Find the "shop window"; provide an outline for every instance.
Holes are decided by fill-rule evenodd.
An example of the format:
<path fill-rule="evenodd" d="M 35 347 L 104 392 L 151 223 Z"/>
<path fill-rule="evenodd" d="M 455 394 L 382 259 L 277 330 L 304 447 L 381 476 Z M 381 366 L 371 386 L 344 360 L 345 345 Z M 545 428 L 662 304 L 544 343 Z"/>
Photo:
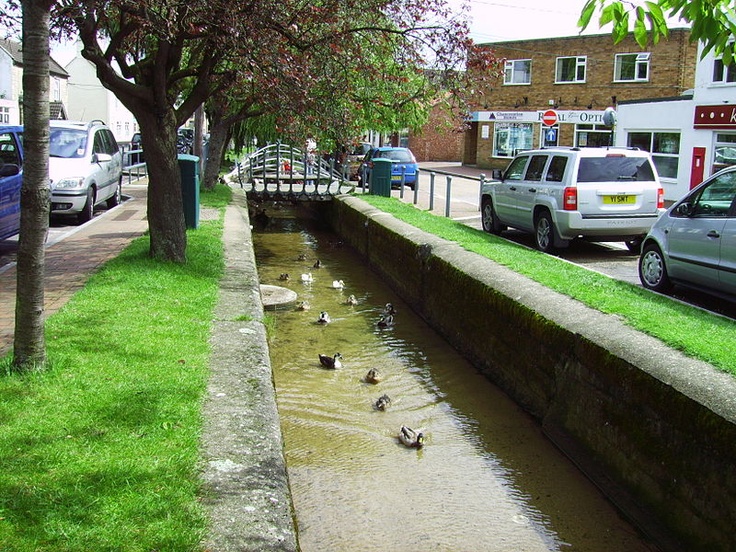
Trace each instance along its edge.
<path fill-rule="evenodd" d="M 650 53 L 634 53 L 632 54 L 616 54 L 615 59 L 615 69 L 614 80 L 627 82 L 632 81 L 637 81 L 644 82 L 649 80 Z"/>
<path fill-rule="evenodd" d="M 613 133 L 610 127 L 603 125 L 579 124 L 575 126 L 575 146 L 580 147 L 603 147 L 613 145 Z"/>
<path fill-rule="evenodd" d="M 520 151 L 532 149 L 533 137 L 533 123 L 496 123 L 494 126 L 494 138 L 493 157 L 513 157 Z"/>
<path fill-rule="evenodd" d="M 680 140 L 680 133 L 672 132 L 633 132 L 628 134 L 627 139 L 627 146 L 634 147 L 650 152 L 660 177 L 671 179 L 677 179 L 679 158 Z"/>
<path fill-rule="evenodd" d="M 504 83 L 506 85 L 526 85 L 531 84 L 531 59 L 524 59 L 522 60 L 508 60 L 505 62 Z"/>
<path fill-rule="evenodd" d="M 556 61 L 556 68 L 555 83 L 584 83 L 586 80 L 586 64 L 587 60 L 585 56 L 577 56 L 575 57 L 558 57 Z"/>
<path fill-rule="evenodd" d="M 712 172 L 716 172 L 721 169 L 732 165 L 736 165 L 736 134 L 716 133 L 716 142 L 714 148 L 714 164 Z"/>

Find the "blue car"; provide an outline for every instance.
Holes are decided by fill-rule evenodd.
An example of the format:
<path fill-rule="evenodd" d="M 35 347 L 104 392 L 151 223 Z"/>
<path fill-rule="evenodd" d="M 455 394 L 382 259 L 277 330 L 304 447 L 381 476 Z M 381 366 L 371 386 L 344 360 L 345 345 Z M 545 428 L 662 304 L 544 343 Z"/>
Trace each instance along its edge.
<path fill-rule="evenodd" d="M 408 148 L 400 147 L 385 146 L 383 147 L 373 148 L 365 155 L 362 165 L 363 174 L 367 182 L 370 182 L 370 174 L 373 167 L 373 160 L 378 158 L 389 159 L 392 163 L 392 187 L 399 187 L 402 181 L 413 190 L 416 185 L 418 174 L 418 166 L 415 156 Z"/>
<path fill-rule="evenodd" d="M 20 224 L 20 202 L 22 178 L 23 155 L 22 144 L 22 126 L 0 126 L 0 241 L 19 233 Z"/>

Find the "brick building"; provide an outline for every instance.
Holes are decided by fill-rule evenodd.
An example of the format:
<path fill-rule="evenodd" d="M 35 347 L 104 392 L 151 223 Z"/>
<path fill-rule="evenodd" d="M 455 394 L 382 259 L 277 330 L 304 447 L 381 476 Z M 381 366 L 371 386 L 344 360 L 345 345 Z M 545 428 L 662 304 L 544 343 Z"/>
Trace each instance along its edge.
<path fill-rule="evenodd" d="M 430 110 L 428 123 L 417 133 L 409 133 L 406 145 L 411 149 L 418 161 L 452 161 L 459 162 L 463 160 L 464 142 L 465 138 L 464 131 L 464 121 L 453 117 L 447 110 L 442 108 L 441 102 L 437 102 Z"/>
<path fill-rule="evenodd" d="M 606 108 L 616 108 L 621 101 L 680 96 L 694 87 L 698 43 L 691 43 L 689 29 L 672 29 L 668 39 L 641 49 L 631 35 L 615 45 L 610 34 L 498 42 L 481 45 L 492 50 L 497 57 L 506 61 L 504 75 L 484 90 L 477 105 L 473 106 L 470 129 L 465 133 L 463 163 L 484 168 L 504 168 L 517 151 L 546 145 L 577 146 L 598 146 L 614 144 L 613 128 L 603 125 L 603 113 Z"/>

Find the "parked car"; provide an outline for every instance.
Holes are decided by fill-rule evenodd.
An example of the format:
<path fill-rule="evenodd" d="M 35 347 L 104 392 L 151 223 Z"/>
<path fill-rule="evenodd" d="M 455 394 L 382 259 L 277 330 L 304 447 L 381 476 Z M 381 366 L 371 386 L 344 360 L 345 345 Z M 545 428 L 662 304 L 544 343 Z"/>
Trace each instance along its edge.
<path fill-rule="evenodd" d="M 659 292 L 670 292 L 674 284 L 694 288 L 736 302 L 736 165 L 724 169 L 713 175 L 669 208 L 653 226 L 643 242 L 639 265 L 639 276 L 643 287 Z"/>
<path fill-rule="evenodd" d="M 75 214 L 81 223 L 92 219 L 94 207 L 105 200 L 108 207 L 113 207 L 121 201 L 122 169 L 122 154 L 112 132 L 102 121 L 81 122 L 59 121 L 55 120 L 50 122 L 49 167 L 51 186 L 51 214 Z"/>
<path fill-rule="evenodd" d="M 132 137 L 130 143 L 130 151 L 135 153 L 130 154 L 128 163 L 132 165 L 144 162 L 144 155 L 142 151 L 142 147 L 141 132 L 135 132 Z"/>
<path fill-rule="evenodd" d="M 485 183 L 481 190 L 482 227 L 485 231 L 498 234 L 510 227 L 535 234 L 536 248 L 547 253 L 568 246 L 572 239 L 584 239 L 592 241 L 623 241 L 632 252 L 638 253 L 642 240 L 664 209 L 664 196 L 657 172 L 647 151 L 626 148 L 557 148 L 530 150 L 518 154 L 504 172 L 494 171 L 495 181 Z"/>
<path fill-rule="evenodd" d="M 23 159 L 22 136 L 23 128 L 19 126 L 0 126 L 0 240 L 6 239 L 18 233 L 20 226 L 20 200 L 23 171 Z"/>
<path fill-rule="evenodd" d="M 415 157 L 410 149 L 402 147 L 382 146 L 384 147 L 372 148 L 366 153 L 361 166 L 362 170 L 367 182 L 370 182 L 370 175 L 373 168 L 373 161 L 378 158 L 389 159 L 392 163 L 392 176 L 391 174 L 392 187 L 396 187 L 400 186 L 403 178 L 403 183 L 413 189 L 416 185 L 418 174 L 418 165 Z"/>
<path fill-rule="evenodd" d="M 177 132 L 177 152 L 180 154 L 193 154 L 194 133 L 193 129 L 187 128 L 179 128 Z"/>
<path fill-rule="evenodd" d="M 349 151 L 347 155 L 348 171 L 348 176 L 350 180 L 358 180 L 360 168 L 365 155 L 369 152 L 372 146 L 370 143 L 363 142 L 353 146 L 352 150 Z"/>

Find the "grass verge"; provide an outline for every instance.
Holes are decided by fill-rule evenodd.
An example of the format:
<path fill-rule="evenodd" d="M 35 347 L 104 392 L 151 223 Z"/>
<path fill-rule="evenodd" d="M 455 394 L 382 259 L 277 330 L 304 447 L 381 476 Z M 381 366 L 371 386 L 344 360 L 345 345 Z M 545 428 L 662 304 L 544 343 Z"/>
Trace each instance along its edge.
<path fill-rule="evenodd" d="M 61 310 L 48 319 L 46 326 L 48 365 L 42 372 L 4 375 L 0 380 L 0 542 L 3 551 L 199 551 L 206 528 L 206 515 L 198 502 L 201 405 L 207 382 L 210 326 L 224 264 L 222 239 L 223 215 L 218 220 L 203 222 L 198 230 L 188 231 L 187 264 L 181 265 L 152 261 L 148 256 L 148 237 L 137 238 L 119 257 L 105 264 Z M 221 186 L 214 192 L 202 192 L 201 204 L 221 208 L 229 202 L 230 190 Z"/>
<path fill-rule="evenodd" d="M 437 216 L 394 198 L 371 195 L 360 196 L 370 204 L 420 229 L 457 243 L 465 249 L 487 257 L 556 291 L 574 298 L 602 312 L 617 315 L 630 326 L 655 337 L 690 356 L 705 361 L 722 370 L 736 375 L 736 342 L 733 338 L 735 327 L 733 321 L 655 294 L 631 284 L 610 278 L 537 251 L 528 249 L 447 218 Z"/>

